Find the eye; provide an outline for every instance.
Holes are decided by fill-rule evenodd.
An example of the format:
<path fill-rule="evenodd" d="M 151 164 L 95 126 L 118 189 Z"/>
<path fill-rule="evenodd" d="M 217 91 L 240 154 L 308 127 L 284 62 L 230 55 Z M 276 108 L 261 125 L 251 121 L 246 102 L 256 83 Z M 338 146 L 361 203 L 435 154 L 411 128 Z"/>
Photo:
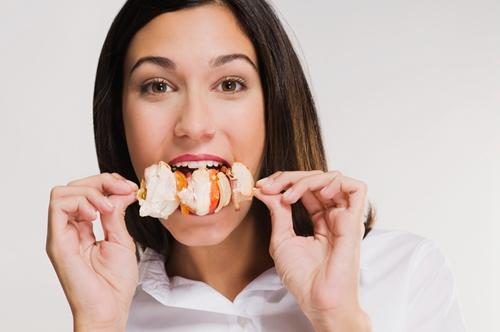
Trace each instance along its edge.
<path fill-rule="evenodd" d="M 173 91 L 172 87 L 170 86 L 168 82 L 162 79 L 155 79 L 152 81 L 144 83 L 146 84 L 141 85 L 140 90 L 141 94 L 161 94 L 167 92 Z"/>
<path fill-rule="evenodd" d="M 233 93 L 241 91 L 245 89 L 246 89 L 246 83 L 243 79 L 235 77 L 228 77 L 223 80 L 218 86 L 218 90 L 224 92 L 229 93 Z"/>

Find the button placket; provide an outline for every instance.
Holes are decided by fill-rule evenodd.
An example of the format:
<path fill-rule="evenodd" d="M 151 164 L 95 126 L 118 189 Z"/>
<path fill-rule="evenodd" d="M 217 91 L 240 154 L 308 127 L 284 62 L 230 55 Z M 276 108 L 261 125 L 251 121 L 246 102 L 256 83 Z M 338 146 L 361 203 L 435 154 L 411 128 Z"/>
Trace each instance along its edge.
<path fill-rule="evenodd" d="M 252 319 L 250 318 L 239 316 L 238 315 L 237 322 L 238 326 L 240 329 L 240 331 L 258 332 L 254 324 Z"/>
<path fill-rule="evenodd" d="M 244 317 L 240 316 L 237 317 L 237 322 L 240 327 L 245 327 L 248 323 L 248 319 Z"/>
<path fill-rule="evenodd" d="M 235 320 L 235 325 L 239 331 L 249 331 L 256 332 L 257 330 L 252 319 L 250 313 L 246 310 L 247 305 L 249 305 L 248 300 L 248 292 L 243 291 L 242 293 L 238 295 L 234 301 L 234 305 L 238 308 L 238 310 L 243 316 L 238 315 Z M 249 315 L 251 317 L 245 317 Z"/>

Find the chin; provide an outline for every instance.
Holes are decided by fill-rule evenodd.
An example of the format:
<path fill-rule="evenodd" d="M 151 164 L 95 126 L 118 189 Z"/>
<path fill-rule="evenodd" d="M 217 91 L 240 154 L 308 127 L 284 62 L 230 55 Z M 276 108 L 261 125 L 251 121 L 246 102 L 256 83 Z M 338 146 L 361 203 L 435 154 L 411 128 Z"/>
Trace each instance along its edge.
<path fill-rule="evenodd" d="M 176 241 L 186 246 L 210 246 L 220 244 L 240 225 L 250 208 L 252 202 L 245 202 L 241 204 L 240 210 L 236 211 L 232 204 L 224 208 L 217 213 L 200 216 L 192 214 L 184 215 L 178 210 L 173 213 L 166 219 L 159 219 L 164 227 L 168 229 Z"/>

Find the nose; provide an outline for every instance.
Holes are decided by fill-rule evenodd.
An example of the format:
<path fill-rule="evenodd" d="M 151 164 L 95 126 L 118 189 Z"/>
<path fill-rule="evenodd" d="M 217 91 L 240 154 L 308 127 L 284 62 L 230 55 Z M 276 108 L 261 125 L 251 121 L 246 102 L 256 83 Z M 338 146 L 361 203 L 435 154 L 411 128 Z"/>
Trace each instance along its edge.
<path fill-rule="evenodd" d="M 202 96 L 196 93 L 190 93 L 186 95 L 185 102 L 178 120 L 175 126 L 174 131 L 175 135 L 180 138 L 187 138 L 194 141 L 201 141 L 208 140 L 214 136 L 216 131 L 214 125 L 213 118 L 210 113 L 208 105 Z"/>

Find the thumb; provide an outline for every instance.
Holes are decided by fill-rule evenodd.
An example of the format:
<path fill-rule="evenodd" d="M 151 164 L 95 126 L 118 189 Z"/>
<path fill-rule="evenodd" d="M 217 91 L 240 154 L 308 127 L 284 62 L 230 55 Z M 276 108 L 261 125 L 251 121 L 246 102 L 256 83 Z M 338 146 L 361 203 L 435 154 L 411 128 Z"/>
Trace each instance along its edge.
<path fill-rule="evenodd" d="M 296 235 L 293 228 L 293 223 L 291 205 L 286 203 L 282 203 L 281 194 L 275 194 L 273 195 L 265 194 L 258 188 L 255 189 L 255 197 L 264 203 L 270 211 L 271 216 L 272 230 L 270 247 L 272 252 L 285 240 L 295 237 Z"/>
<path fill-rule="evenodd" d="M 105 240 L 123 245 L 131 249 L 134 249 L 134 242 L 127 230 L 125 222 L 125 209 L 131 204 L 136 201 L 136 191 L 133 191 L 126 195 L 113 195 L 107 196 L 115 208 L 111 212 L 101 213 L 101 222 L 104 234 Z"/>

